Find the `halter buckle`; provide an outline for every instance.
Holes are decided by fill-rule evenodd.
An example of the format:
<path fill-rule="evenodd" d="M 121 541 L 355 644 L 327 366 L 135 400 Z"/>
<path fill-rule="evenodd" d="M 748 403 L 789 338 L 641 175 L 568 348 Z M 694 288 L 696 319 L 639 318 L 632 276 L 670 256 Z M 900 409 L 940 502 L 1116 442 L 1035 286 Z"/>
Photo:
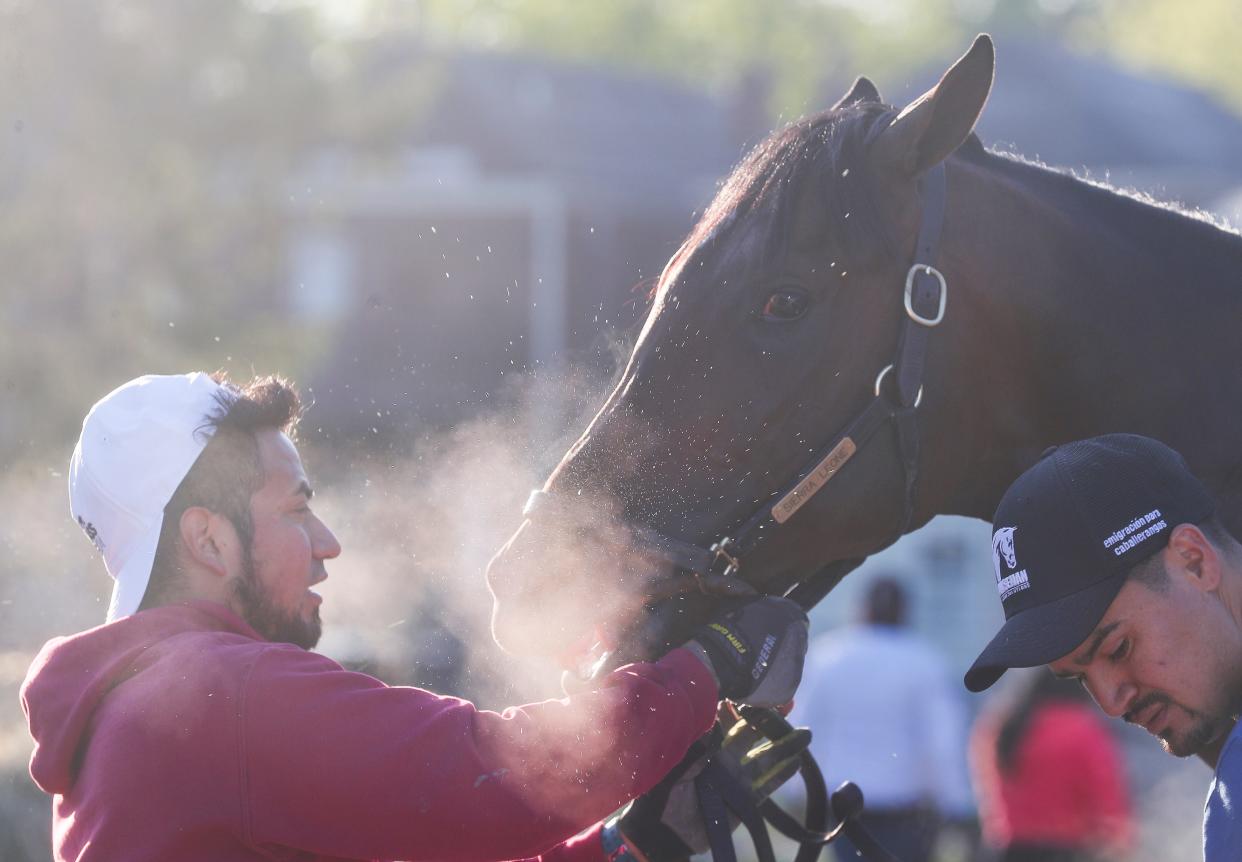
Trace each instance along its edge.
<path fill-rule="evenodd" d="M 740 561 L 734 554 L 730 552 L 733 547 L 733 542 L 729 537 L 725 537 L 708 547 L 714 555 L 712 566 L 723 560 L 726 564 L 721 576 L 728 576 L 734 574 L 740 570 Z"/>
<path fill-rule="evenodd" d="M 944 318 L 947 300 L 947 286 L 946 281 L 942 273 L 934 267 L 927 264 L 917 263 L 910 267 L 905 280 L 904 301 L 906 313 L 915 323 L 928 327 L 937 326 Z M 931 276 L 938 282 L 939 305 L 938 310 L 934 318 L 925 317 L 916 312 L 913 306 L 913 289 L 915 276 L 921 272 Z"/>

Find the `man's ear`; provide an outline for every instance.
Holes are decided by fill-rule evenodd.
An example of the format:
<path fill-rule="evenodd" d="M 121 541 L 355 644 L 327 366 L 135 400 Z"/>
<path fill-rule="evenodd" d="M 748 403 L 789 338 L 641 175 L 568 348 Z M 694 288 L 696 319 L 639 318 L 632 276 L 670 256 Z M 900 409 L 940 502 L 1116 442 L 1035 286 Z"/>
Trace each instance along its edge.
<path fill-rule="evenodd" d="M 1188 574 L 1196 585 L 1205 591 L 1213 591 L 1219 587 L 1221 580 L 1221 563 L 1220 554 L 1199 528 L 1193 524 L 1185 523 L 1174 527 L 1170 535 L 1165 551 L 1166 568 L 1171 574 L 1179 571 Z"/>
<path fill-rule="evenodd" d="M 873 150 L 877 166 L 884 166 L 904 177 L 915 177 L 946 158 L 969 137 L 989 95 L 993 80 L 995 57 L 993 44 L 989 35 L 980 34 L 966 53 L 947 70 L 936 86 L 905 107 L 876 140 Z"/>
<path fill-rule="evenodd" d="M 179 522 L 182 551 L 188 563 L 226 580 L 232 577 L 239 561 L 240 538 L 230 520 L 204 507 L 192 506 L 184 510 Z"/>

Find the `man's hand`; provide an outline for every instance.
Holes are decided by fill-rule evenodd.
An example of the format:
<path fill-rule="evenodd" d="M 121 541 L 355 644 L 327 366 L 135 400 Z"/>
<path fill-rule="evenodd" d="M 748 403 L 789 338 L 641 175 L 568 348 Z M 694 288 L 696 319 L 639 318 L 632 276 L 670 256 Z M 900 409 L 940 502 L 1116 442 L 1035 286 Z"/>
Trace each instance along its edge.
<path fill-rule="evenodd" d="M 739 720 L 724 736 L 721 748 L 712 755 L 710 741 L 717 730 L 692 745 L 684 759 L 654 788 L 634 801 L 621 817 L 609 823 L 604 830 L 605 849 L 620 862 L 628 862 L 625 853 L 639 862 L 668 862 L 707 852 L 710 848 L 697 797 L 695 779 L 707 763 L 710 754 L 750 793 L 756 806 L 797 773 L 802 753 L 809 744 L 811 733 L 805 729 L 794 729 L 779 740 L 769 741 L 755 728 Z M 731 829 L 741 821 L 731 816 Z"/>
<path fill-rule="evenodd" d="M 808 638 L 808 619 L 806 613 L 791 600 L 775 597 L 764 597 L 749 601 L 698 630 L 689 645 L 701 646 L 718 681 L 721 697 L 739 703 L 776 708 L 791 701 L 801 679 Z"/>

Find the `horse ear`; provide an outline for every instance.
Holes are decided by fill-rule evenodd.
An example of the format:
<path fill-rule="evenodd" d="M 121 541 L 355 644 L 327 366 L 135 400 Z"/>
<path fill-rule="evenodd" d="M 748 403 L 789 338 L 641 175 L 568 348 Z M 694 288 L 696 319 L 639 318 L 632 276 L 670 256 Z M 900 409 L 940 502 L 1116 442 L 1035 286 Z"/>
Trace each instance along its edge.
<path fill-rule="evenodd" d="M 848 92 L 834 105 L 831 110 L 839 110 L 853 104 L 866 102 L 881 103 L 882 99 L 879 92 L 874 83 L 864 76 L 859 76 L 855 81 Z"/>
<path fill-rule="evenodd" d="M 946 158 L 969 137 L 989 95 L 993 79 L 995 61 L 994 46 L 989 35 L 980 34 L 966 53 L 947 70 L 936 86 L 905 107 L 875 142 L 874 149 L 877 158 L 911 177 L 919 174 Z"/>

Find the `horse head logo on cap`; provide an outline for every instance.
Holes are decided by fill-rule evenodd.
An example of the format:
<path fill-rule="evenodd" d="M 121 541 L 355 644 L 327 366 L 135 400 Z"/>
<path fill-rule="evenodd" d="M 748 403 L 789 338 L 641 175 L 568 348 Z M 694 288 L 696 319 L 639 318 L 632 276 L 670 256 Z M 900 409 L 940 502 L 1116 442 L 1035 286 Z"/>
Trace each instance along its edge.
<path fill-rule="evenodd" d="M 994 532 L 992 544 L 996 577 L 998 584 L 1004 576 L 1001 563 L 1001 559 L 1003 556 L 1006 567 L 1011 571 L 1017 568 L 1014 540 L 1015 527 L 1001 527 Z"/>

